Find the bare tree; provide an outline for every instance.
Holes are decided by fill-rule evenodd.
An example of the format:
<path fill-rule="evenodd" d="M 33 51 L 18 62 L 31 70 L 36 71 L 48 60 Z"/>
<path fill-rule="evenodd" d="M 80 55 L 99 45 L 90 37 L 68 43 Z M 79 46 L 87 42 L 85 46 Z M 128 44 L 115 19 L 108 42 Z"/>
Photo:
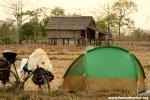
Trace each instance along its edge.
<path fill-rule="evenodd" d="M 121 27 L 124 25 L 128 25 L 128 23 L 133 24 L 134 23 L 133 20 L 131 20 L 128 16 L 132 13 L 137 10 L 137 6 L 136 3 L 131 0 L 118 0 L 115 2 L 114 3 L 112 7 L 113 11 L 117 17 L 118 21 L 117 19 L 116 23 L 118 27 L 118 34 L 120 39 L 121 31 Z"/>
<path fill-rule="evenodd" d="M 110 33 L 110 25 L 111 17 L 110 19 L 111 15 L 110 17 L 111 13 L 112 15 L 109 2 L 107 2 L 107 3 L 103 9 L 106 14 L 107 27 L 107 32 Z"/>
<path fill-rule="evenodd" d="M 23 9 L 23 8 L 25 5 L 24 4 L 28 1 L 26 0 L 1 0 L 0 2 L 0 6 L 4 7 L 6 11 L 7 14 L 13 16 L 15 18 L 17 25 L 17 30 L 18 38 L 18 42 L 21 43 L 21 28 L 23 21 L 24 21 L 30 17 L 29 14 L 30 16 L 32 12 L 28 11 L 25 12 Z M 26 16 L 25 18 L 23 17 Z"/>
<path fill-rule="evenodd" d="M 105 3 L 104 6 L 100 7 L 102 8 L 101 12 L 102 11 L 100 15 L 97 19 L 96 23 L 97 27 L 101 28 L 101 29 L 103 32 L 112 33 L 116 30 L 115 19 L 116 21 L 116 15 L 113 13 L 111 7 L 112 9 L 112 5 L 107 1 L 106 5 Z"/>

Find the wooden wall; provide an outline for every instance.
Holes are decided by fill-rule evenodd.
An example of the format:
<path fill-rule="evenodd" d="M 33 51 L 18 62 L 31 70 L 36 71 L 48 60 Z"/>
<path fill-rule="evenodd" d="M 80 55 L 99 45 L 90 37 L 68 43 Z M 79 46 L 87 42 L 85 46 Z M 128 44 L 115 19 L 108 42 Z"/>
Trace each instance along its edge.
<path fill-rule="evenodd" d="M 81 38 L 81 35 L 82 31 L 78 31 L 68 30 L 64 31 L 66 30 L 48 30 L 47 33 L 47 38 Z"/>

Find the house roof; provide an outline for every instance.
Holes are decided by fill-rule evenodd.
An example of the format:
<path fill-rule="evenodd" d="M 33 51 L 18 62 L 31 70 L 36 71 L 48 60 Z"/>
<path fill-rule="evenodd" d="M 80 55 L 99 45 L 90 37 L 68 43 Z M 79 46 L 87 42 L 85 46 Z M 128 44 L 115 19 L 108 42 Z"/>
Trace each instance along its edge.
<path fill-rule="evenodd" d="M 51 17 L 48 23 L 45 28 L 45 29 L 49 30 L 47 29 L 58 30 L 86 30 L 87 27 L 93 29 L 95 28 L 95 22 L 94 21 L 92 17 L 90 16 L 82 16 L 68 17 L 64 16 L 66 17 Z M 94 27 L 92 27 L 90 26 L 91 22 L 92 22 L 92 23 L 94 26 Z"/>

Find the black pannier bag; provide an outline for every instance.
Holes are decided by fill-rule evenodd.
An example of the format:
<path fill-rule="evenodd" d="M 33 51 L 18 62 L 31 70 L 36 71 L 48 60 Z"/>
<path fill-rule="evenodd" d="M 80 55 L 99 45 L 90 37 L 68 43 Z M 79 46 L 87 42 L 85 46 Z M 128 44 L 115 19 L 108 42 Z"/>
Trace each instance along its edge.
<path fill-rule="evenodd" d="M 10 70 L 8 62 L 2 59 L 0 59 L 0 80 L 1 80 L 3 84 L 7 84 L 5 83 L 9 81 L 10 71 Z"/>
<path fill-rule="evenodd" d="M 37 68 L 34 72 L 32 78 L 33 83 L 37 85 L 43 85 L 44 83 L 44 75 L 47 75 L 48 77 L 48 81 L 50 82 L 54 79 L 54 75 L 49 71 L 45 70 L 42 68 Z"/>

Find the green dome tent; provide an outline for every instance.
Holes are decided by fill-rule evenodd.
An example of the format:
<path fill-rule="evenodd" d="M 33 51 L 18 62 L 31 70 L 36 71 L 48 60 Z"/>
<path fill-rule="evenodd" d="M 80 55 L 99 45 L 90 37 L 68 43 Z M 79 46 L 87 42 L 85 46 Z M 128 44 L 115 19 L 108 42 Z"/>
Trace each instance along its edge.
<path fill-rule="evenodd" d="M 136 95 L 137 91 L 141 91 L 145 89 L 144 80 L 146 77 L 142 66 L 137 58 L 127 50 L 119 47 L 111 46 L 106 46 L 102 47 L 99 47 L 87 50 L 87 51 L 79 56 L 69 67 L 63 76 L 64 80 L 61 86 L 61 90 L 70 91 L 89 91 L 87 92 L 96 91 L 103 91 L 107 92 L 109 91 L 108 95 L 111 95 L 115 93 L 117 95 Z"/>

